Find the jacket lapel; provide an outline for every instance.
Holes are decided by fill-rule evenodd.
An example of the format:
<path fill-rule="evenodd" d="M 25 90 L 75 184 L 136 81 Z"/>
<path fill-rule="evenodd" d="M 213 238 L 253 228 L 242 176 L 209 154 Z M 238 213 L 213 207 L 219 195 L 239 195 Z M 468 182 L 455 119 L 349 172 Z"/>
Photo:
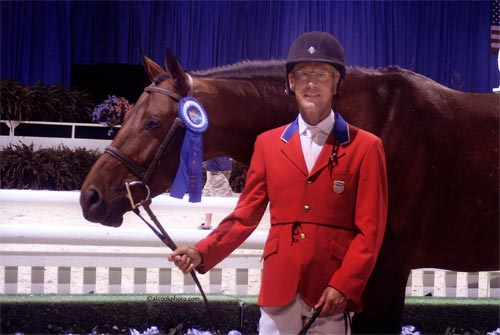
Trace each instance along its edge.
<path fill-rule="evenodd" d="M 282 149 L 283 154 L 305 175 L 307 176 L 308 174 L 306 163 L 304 157 L 301 146 L 300 137 L 298 129 L 298 121 L 297 117 L 294 121 L 287 126 L 281 136 L 281 140 L 286 143 L 285 144 Z"/>
<path fill-rule="evenodd" d="M 334 126 L 323 147 L 311 172 L 311 175 L 318 172 L 326 167 L 331 159 L 332 154 L 335 146 L 335 140 L 337 140 L 338 145 L 346 145 L 351 141 L 348 123 L 344 120 L 338 112 L 336 112 Z M 281 140 L 287 144 L 281 150 L 304 175 L 309 175 L 301 147 L 300 138 L 298 130 L 298 117 L 294 121 L 287 126 L 281 136 Z"/>
<path fill-rule="evenodd" d="M 301 146 L 300 137 L 297 130 L 295 133 L 284 146 L 282 149 L 283 154 L 305 175 L 308 175 L 307 167 L 302 150 Z"/>

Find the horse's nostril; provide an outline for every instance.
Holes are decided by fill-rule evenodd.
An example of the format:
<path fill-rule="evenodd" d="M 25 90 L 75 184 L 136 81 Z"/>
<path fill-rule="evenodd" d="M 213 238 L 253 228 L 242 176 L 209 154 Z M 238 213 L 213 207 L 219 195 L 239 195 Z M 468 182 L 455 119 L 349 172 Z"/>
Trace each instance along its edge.
<path fill-rule="evenodd" d="M 86 192 L 85 197 L 85 206 L 87 210 L 91 210 L 99 207 L 101 203 L 102 199 L 98 191 L 93 188 L 91 188 Z"/>
<path fill-rule="evenodd" d="M 105 214 L 106 208 L 104 205 L 103 198 L 98 190 L 92 187 L 91 187 L 81 192 L 80 203 L 82 208 L 83 216 L 88 220 L 92 222 L 100 222 Z"/>

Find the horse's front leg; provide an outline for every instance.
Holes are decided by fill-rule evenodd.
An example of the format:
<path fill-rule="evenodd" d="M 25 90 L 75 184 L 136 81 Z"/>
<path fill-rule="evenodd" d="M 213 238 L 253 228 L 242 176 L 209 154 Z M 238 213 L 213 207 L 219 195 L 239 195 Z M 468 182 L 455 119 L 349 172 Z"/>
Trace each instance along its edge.
<path fill-rule="evenodd" d="M 382 248 L 377 264 L 371 277 L 367 285 L 363 298 L 363 312 L 355 315 L 353 321 L 353 334 L 399 334 L 401 330 L 401 321 L 405 298 L 405 290 L 408 278 L 411 271 L 405 261 L 406 257 L 402 257 L 402 250 L 394 245 L 391 249 L 386 243 Z"/>

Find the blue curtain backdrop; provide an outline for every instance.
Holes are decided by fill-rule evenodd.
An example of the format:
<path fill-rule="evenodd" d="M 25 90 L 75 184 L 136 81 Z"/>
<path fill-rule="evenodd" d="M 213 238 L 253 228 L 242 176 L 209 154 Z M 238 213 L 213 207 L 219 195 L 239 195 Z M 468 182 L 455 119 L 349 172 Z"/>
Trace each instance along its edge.
<path fill-rule="evenodd" d="M 291 42 L 302 32 L 312 30 L 328 31 L 337 36 L 345 46 L 348 65 L 368 67 L 402 66 L 427 76 L 449 87 L 471 92 L 489 92 L 500 83 L 496 56 L 490 49 L 490 1 L 23 1 L 3 1 L 1 7 L 1 79 L 15 79 L 24 84 L 40 83 L 69 85 L 71 63 L 84 65 L 104 63 L 141 64 L 140 50 L 163 64 L 166 46 L 172 48 L 186 69 L 195 70 L 228 64 L 248 59 L 285 59 Z"/>

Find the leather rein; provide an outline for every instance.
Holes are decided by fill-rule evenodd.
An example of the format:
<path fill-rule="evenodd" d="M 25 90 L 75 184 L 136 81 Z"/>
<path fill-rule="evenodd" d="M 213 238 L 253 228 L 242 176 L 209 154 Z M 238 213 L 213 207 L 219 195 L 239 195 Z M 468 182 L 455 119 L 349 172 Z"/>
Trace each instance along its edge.
<path fill-rule="evenodd" d="M 117 160 L 122 164 L 140 180 L 125 182 L 125 186 L 132 210 L 155 234 L 164 244 L 172 250 L 176 250 L 177 246 L 165 230 L 150 208 L 151 198 L 151 192 L 148 184 L 154 171 L 161 163 L 163 159 L 171 148 L 173 144 L 173 140 L 183 133 L 185 129 L 180 119 L 176 117 L 173 123 L 158 149 L 153 159 L 145 171 L 141 168 L 128 156 L 116 147 L 111 145 L 106 148 L 104 152 L 108 154 Z M 203 298 L 204 304 L 216 333 L 220 334 L 220 328 L 199 280 L 194 269 L 190 273 Z M 165 95 L 179 103 L 183 97 L 174 92 L 159 87 L 149 86 L 143 90 L 148 93 L 159 93 Z M 133 196 L 131 188 L 142 187 L 145 195 L 142 200 L 136 201 Z M 143 217 L 138 209 L 142 206 L 156 226 L 154 226 Z M 188 95 L 191 95 L 192 87 L 192 79 L 188 74 L 188 81 L 191 88 Z"/>

